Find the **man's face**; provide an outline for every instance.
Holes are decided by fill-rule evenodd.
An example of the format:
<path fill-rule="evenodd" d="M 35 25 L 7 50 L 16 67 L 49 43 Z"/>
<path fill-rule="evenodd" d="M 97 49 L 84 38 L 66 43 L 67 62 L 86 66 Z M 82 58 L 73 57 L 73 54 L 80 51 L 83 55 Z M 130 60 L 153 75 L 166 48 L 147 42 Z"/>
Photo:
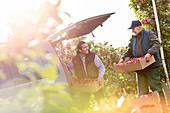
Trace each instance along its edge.
<path fill-rule="evenodd" d="M 82 49 L 79 49 L 81 55 L 82 54 L 88 54 L 89 50 L 89 48 L 87 44 L 86 43 L 81 45 Z"/>
<path fill-rule="evenodd" d="M 140 31 L 139 26 L 132 29 L 133 34 L 134 33 L 137 35 Z"/>

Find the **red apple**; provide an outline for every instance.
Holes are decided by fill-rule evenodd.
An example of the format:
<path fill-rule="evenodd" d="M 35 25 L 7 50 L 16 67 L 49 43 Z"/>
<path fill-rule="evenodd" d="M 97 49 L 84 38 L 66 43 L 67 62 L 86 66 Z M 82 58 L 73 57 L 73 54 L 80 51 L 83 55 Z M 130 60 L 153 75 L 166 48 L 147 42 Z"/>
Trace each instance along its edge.
<path fill-rule="evenodd" d="M 153 17 L 154 17 L 154 14 L 150 15 Z"/>
<path fill-rule="evenodd" d="M 122 64 L 124 63 L 120 63 L 116 65 L 121 66 L 124 65 Z"/>
<path fill-rule="evenodd" d="M 105 45 L 105 46 L 109 43 L 107 42 L 103 44 Z"/>
<path fill-rule="evenodd" d="M 149 19 L 146 21 L 149 23 L 152 21 Z"/>
<path fill-rule="evenodd" d="M 136 63 L 136 62 L 132 60 L 131 63 Z"/>
<path fill-rule="evenodd" d="M 120 52 L 123 52 L 123 49 L 121 49 Z"/>
<path fill-rule="evenodd" d="M 133 58 L 134 62 L 135 61 L 139 58 Z"/>
<path fill-rule="evenodd" d="M 131 61 L 127 61 L 126 64 L 131 64 Z"/>
<path fill-rule="evenodd" d="M 146 16 L 145 20 L 147 21 L 148 19 Z"/>

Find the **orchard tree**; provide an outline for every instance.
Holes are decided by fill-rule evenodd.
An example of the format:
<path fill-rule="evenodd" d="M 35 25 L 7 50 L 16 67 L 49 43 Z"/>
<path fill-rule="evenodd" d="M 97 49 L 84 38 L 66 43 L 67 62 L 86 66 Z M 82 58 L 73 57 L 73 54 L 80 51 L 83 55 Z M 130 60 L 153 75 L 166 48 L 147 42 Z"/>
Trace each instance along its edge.
<path fill-rule="evenodd" d="M 121 73 L 117 73 L 114 71 L 114 67 L 113 64 L 119 62 L 120 58 L 123 54 L 125 52 L 126 48 L 123 47 L 119 48 L 115 48 L 111 45 L 108 45 L 108 42 L 100 43 L 96 43 L 95 45 L 94 41 L 90 41 L 86 43 L 88 43 L 90 51 L 95 52 L 99 57 L 102 61 L 106 69 L 104 77 L 105 81 L 104 93 L 106 97 L 110 97 L 111 96 L 119 98 L 119 97 L 123 95 L 123 93 L 130 94 L 136 94 L 136 84 L 135 73 L 131 72 L 122 74 Z M 75 54 L 76 56 L 76 46 L 79 40 L 78 38 L 78 40 L 70 41 L 65 44 L 64 45 L 62 50 L 59 42 L 57 45 L 56 51 L 61 60 L 67 64 L 73 57 Z M 62 52 L 60 51 L 63 50 Z"/>

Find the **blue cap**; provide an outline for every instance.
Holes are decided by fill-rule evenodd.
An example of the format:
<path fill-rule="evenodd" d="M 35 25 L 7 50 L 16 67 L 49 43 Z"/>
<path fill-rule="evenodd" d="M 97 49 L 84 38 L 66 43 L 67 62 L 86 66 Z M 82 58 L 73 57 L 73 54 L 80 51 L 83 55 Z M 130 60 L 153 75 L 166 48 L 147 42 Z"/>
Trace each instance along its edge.
<path fill-rule="evenodd" d="M 129 29 L 132 29 L 138 26 L 142 26 L 142 24 L 139 20 L 136 20 L 132 21 L 131 27 L 127 28 Z"/>

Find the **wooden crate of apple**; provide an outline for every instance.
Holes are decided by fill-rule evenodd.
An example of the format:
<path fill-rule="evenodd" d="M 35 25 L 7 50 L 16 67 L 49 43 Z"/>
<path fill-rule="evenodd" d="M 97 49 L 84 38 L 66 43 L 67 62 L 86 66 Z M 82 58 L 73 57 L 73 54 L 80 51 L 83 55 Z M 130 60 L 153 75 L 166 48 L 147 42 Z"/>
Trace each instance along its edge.
<path fill-rule="evenodd" d="M 160 102 L 160 98 L 158 93 L 156 90 L 155 92 L 145 95 L 143 95 L 139 97 L 134 97 L 129 100 L 126 104 L 127 104 L 126 107 L 125 109 L 124 107 L 125 110 L 130 112 L 130 111 L 132 112 L 133 111 L 137 113 L 162 113 Z"/>
<path fill-rule="evenodd" d="M 116 64 L 114 64 L 114 69 L 116 73 L 121 73 L 134 71 L 141 70 L 147 67 L 153 63 L 155 62 L 154 56 L 152 56 L 150 61 L 147 62 L 145 58 L 146 57 L 142 57 L 130 59 L 122 63 Z"/>
<path fill-rule="evenodd" d="M 104 81 L 103 79 L 101 84 L 99 84 L 98 79 L 99 78 L 73 78 L 71 81 L 71 90 L 74 92 L 96 92 L 104 86 Z"/>

